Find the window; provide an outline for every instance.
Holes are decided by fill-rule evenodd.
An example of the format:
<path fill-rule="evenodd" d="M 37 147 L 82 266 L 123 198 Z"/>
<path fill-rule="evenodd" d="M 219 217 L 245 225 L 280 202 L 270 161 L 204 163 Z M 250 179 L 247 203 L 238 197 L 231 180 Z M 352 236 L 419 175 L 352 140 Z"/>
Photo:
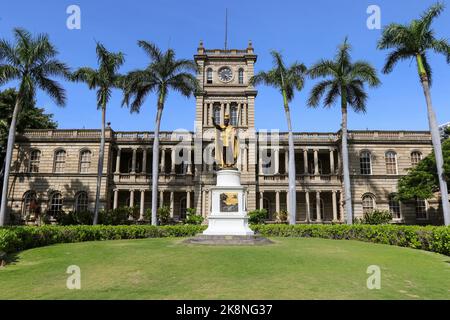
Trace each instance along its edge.
<path fill-rule="evenodd" d="M 362 200 L 363 214 L 372 213 L 375 208 L 375 203 L 374 199 L 372 195 L 366 195 L 364 196 L 363 196 Z"/>
<path fill-rule="evenodd" d="M 56 173 L 64 173 L 66 157 L 66 152 L 63 150 L 59 150 L 55 152 L 55 156 L 54 171 Z"/>
<path fill-rule="evenodd" d="M 238 125 L 238 108 L 235 104 L 231 106 L 231 125 L 236 126 Z"/>
<path fill-rule="evenodd" d="M 422 159 L 422 154 L 423 153 L 419 152 L 416 151 L 411 153 L 411 164 L 413 167 L 417 165 L 418 165 L 418 164 Z"/>
<path fill-rule="evenodd" d="M 370 152 L 366 151 L 362 151 L 360 155 L 360 171 L 362 175 L 370 175 L 372 174 L 371 167 L 371 156 Z"/>
<path fill-rule="evenodd" d="M 56 217 L 58 214 L 62 212 L 62 208 L 63 202 L 62 196 L 60 192 L 55 192 L 51 195 L 50 200 L 48 213 L 53 217 Z"/>
<path fill-rule="evenodd" d="M 239 69 L 238 76 L 238 78 L 239 84 L 243 84 L 244 82 L 244 71 L 243 69 Z"/>
<path fill-rule="evenodd" d="M 400 202 L 395 198 L 396 196 L 395 194 L 391 194 L 389 197 L 389 210 L 391 214 L 394 219 L 401 219 L 401 211 Z"/>
<path fill-rule="evenodd" d="M 182 198 L 180 202 L 180 209 L 179 214 L 181 219 L 185 219 L 186 218 L 187 204 L 187 200 L 186 198 Z"/>
<path fill-rule="evenodd" d="M 207 70 L 207 84 L 212 84 L 213 81 L 212 76 L 212 70 L 213 69 L 209 68 Z"/>
<path fill-rule="evenodd" d="M 91 151 L 87 150 L 85 150 L 80 153 L 80 173 L 88 173 L 90 168 L 91 162 Z"/>
<path fill-rule="evenodd" d="M 88 210 L 88 197 L 87 192 L 82 191 L 77 194 L 75 198 L 75 206 L 74 211 L 78 213 L 85 212 L 89 211 Z"/>
<path fill-rule="evenodd" d="M 385 154 L 386 168 L 386 172 L 387 174 L 396 175 L 397 173 L 397 156 L 395 152 L 391 151 L 390 151 Z"/>
<path fill-rule="evenodd" d="M 416 218 L 419 219 L 427 219 L 427 204 L 425 200 L 420 199 L 416 199 Z"/>
<path fill-rule="evenodd" d="M 30 154 L 29 166 L 28 171 L 31 173 L 37 173 L 39 172 L 39 168 L 41 152 L 38 150 L 32 150 Z"/>
<path fill-rule="evenodd" d="M 38 207 L 37 204 L 37 200 L 36 193 L 33 191 L 29 191 L 24 194 L 23 201 L 22 214 L 22 218 L 23 217 L 35 216 Z"/>
<path fill-rule="evenodd" d="M 214 116 L 214 117 L 216 124 L 220 124 L 221 122 L 221 109 L 220 104 L 214 104 L 214 110 L 213 108 Z"/>

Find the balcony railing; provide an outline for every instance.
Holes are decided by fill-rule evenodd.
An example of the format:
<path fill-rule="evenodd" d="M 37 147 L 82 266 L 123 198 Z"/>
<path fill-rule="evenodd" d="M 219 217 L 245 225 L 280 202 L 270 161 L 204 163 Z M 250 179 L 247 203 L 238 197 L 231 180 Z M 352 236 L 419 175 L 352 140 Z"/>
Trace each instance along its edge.
<path fill-rule="evenodd" d="M 331 183 L 340 184 L 340 176 L 334 174 L 310 175 L 300 175 L 296 175 L 296 182 L 313 183 Z M 265 183 L 288 183 L 288 174 L 278 174 L 276 175 L 260 175 L 260 179 Z"/>

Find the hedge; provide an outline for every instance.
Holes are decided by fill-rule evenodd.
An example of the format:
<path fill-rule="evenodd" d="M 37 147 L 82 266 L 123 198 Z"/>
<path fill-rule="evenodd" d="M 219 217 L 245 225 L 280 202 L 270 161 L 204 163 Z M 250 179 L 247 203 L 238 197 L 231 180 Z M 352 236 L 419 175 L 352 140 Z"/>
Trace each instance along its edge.
<path fill-rule="evenodd" d="M 251 228 L 264 236 L 271 237 L 309 237 L 330 239 L 343 240 L 356 240 L 375 243 L 393 245 L 435 252 L 446 255 L 450 255 L 450 227 L 422 226 L 375 225 L 256 225 Z"/>
<path fill-rule="evenodd" d="M 38 227 L 26 226 L 10 227 L 0 228 L 0 252 L 12 253 L 23 250 L 60 243 L 71 243 L 87 241 L 98 241 L 128 239 L 159 238 L 166 237 L 186 237 L 193 236 L 203 231 L 206 227 L 195 225 L 163 226 L 158 227 L 147 225 L 108 226 L 102 225 L 92 226 L 80 225 L 78 226 L 44 226 Z"/>
<path fill-rule="evenodd" d="M 435 252 L 450 256 L 450 227 L 378 225 L 292 225 L 275 224 L 273 225 L 253 225 L 252 229 L 264 236 L 273 237 L 312 237 L 330 239 L 339 239 L 356 240 L 407 247 Z M 99 226 L 74 226 L 10 227 L 0 228 L 0 252 L 12 253 L 23 250 L 60 243 L 70 243 L 86 241 L 95 241 L 171 237 L 190 237 L 202 232 L 207 227 L 198 225 L 154 226 L 144 225 L 110 226 L 97 225 Z"/>

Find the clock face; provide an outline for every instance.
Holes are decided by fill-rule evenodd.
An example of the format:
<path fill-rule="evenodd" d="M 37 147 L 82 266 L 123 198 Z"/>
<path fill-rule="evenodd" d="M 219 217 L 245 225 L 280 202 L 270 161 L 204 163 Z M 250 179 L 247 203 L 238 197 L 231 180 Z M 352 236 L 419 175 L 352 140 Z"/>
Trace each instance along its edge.
<path fill-rule="evenodd" d="M 219 77 L 220 80 L 224 82 L 228 82 L 232 80 L 232 76 L 233 76 L 231 69 L 228 67 L 224 67 L 220 69 L 218 73 Z"/>

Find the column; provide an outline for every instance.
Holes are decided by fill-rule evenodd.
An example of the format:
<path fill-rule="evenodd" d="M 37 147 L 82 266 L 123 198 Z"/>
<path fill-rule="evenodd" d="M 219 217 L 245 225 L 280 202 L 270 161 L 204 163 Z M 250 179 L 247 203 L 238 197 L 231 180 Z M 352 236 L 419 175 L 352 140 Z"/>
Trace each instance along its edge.
<path fill-rule="evenodd" d="M 304 164 L 304 174 L 308 174 L 308 150 L 306 149 L 303 150 Z"/>
<path fill-rule="evenodd" d="M 260 192 L 259 207 L 260 210 L 263 209 L 263 194 L 264 196 L 263 192 Z"/>
<path fill-rule="evenodd" d="M 226 114 L 230 115 L 230 103 L 226 103 L 226 112 L 225 110 Z"/>
<path fill-rule="evenodd" d="M 221 117 L 220 122 L 222 124 L 224 124 L 225 107 L 225 106 L 226 105 L 222 103 L 221 106 L 220 112 L 221 110 L 220 117 Z"/>
<path fill-rule="evenodd" d="M 132 168 L 131 172 L 132 174 L 136 173 L 136 162 L 137 148 L 133 148 L 132 151 Z"/>
<path fill-rule="evenodd" d="M 289 193 L 289 190 L 287 190 L 286 193 L 286 206 L 288 214 L 289 216 L 291 212 L 290 211 Z"/>
<path fill-rule="evenodd" d="M 340 153 L 341 152 L 337 151 L 338 167 L 338 173 L 341 172 L 341 158 Z"/>
<path fill-rule="evenodd" d="M 289 171 L 289 153 L 287 147 L 285 150 L 285 171 L 287 175 Z"/>
<path fill-rule="evenodd" d="M 175 149 L 174 146 L 171 150 L 171 174 L 175 174 Z"/>
<path fill-rule="evenodd" d="M 212 125 L 213 110 L 213 108 L 214 110 L 213 105 L 211 102 L 209 105 L 209 110 L 208 123 L 211 127 Z"/>
<path fill-rule="evenodd" d="M 141 173 L 146 174 L 147 174 L 147 148 L 143 148 L 143 152 L 142 165 Z"/>
<path fill-rule="evenodd" d="M 174 193 L 172 190 L 170 193 L 170 217 L 173 218 L 174 216 Z"/>
<path fill-rule="evenodd" d="M 207 125 L 208 123 L 208 107 L 209 109 L 208 103 L 206 103 L 204 104 L 203 115 L 203 121 L 204 125 Z"/>
<path fill-rule="evenodd" d="M 278 148 L 274 150 L 275 154 L 275 157 L 274 161 L 275 163 L 274 168 L 275 166 L 274 170 L 274 174 L 279 174 L 279 150 Z"/>
<path fill-rule="evenodd" d="M 116 166 L 115 173 L 119 174 L 120 173 L 120 169 L 121 153 L 121 148 L 118 148 L 117 153 L 116 162 Z"/>
<path fill-rule="evenodd" d="M 322 220 L 321 214 L 321 210 L 320 191 L 317 191 L 316 194 L 316 207 L 317 217 L 316 221 L 319 222 L 323 221 Z"/>
<path fill-rule="evenodd" d="M 309 193 L 307 190 L 305 193 L 306 210 L 306 222 L 309 223 L 311 222 L 311 218 L 310 203 Z"/>
<path fill-rule="evenodd" d="M 319 175 L 319 171 L 318 154 L 318 150 L 316 149 L 314 149 L 314 174 L 315 176 Z"/>
<path fill-rule="evenodd" d="M 248 124 L 248 107 L 246 103 L 244 103 L 243 106 L 243 116 L 244 126 L 247 126 Z"/>
<path fill-rule="evenodd" d="M 144 214 L 145 210 L 144 212 L 145 200 L 145 190 L 140 190 L 141 193 L 140 198 L 140 218 L 138 219 L 143 220 L 144 218 Z"/>
<path fill-rule="evenodd" d="M 165 173 L 165 148 L 162 148 L 161 151 L 161 173 Z"/>
<path fill-rule="evenodd" d="M 333 221 L 337 221 L 338 220 L 337 215 L 337 200 L 336 195 L 337 191 L 332 191 L 332 200 L 333 216 Z"/>
<path fill-rule="evenodd" d="M 117 209 L 118 207 L 118 199 L 119 191 L 118 189 L 114 189 L 114 194 L 113 209 Z"/>
<path fill-rule="evenodd" d="M 163 207 L 164 203 L 164 191 L 160 191 L 160 202 L 159 206 L 160 208 Z"/>
<path fill-rule="evenodd" d="M 332 149 L 330 149 L 330 172 L 331 174 L 335 174 L 335 169 L 334 154 L 334 150 Z"/>
<path fill-rule="evenodd" d="M 339 206 L 340 220 L 341 222 L 345 222 L 345 217 L 343 216 L 345 216 L 343 208 L 343 192 L 341 191 L 338 193 L 340 194 L 339 197 L 340 201 L 339 199 Z"/>
<path fill-rule="evenodd" d="M 188 153 L 188 174 L 192 174 L 193 170 L 192 169 L 193 164 L 192 161 L 192 150 L 189 146 Z"/>
<path fill-rule="evenodd" d="M 130 192 L 130 201 L 129 205 L 131 209 L 134 205 L 134 189 L 131 189 Z"/>
<path fill-rule="evenodd" d="M 276 192 L 276 213 L 279 213 L 280 211 L 280 192 L 278 189 Z"/>
<path fill-rule="evenodd" d="M 186 198 L 186 207 L 189 208 L 191 207 L 191 191 L 187 191 Z"/>

